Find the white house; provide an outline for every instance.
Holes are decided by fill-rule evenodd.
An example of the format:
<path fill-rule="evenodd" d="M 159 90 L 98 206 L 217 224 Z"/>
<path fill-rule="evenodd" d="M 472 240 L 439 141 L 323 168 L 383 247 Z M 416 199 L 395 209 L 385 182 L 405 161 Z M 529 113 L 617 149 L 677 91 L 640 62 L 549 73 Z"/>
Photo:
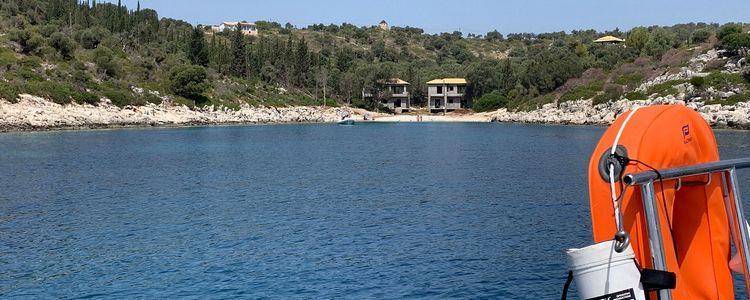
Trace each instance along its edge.
<path fill-rule="evenodd" d="M 212 26 L 212 30 L 215 32 L 221 32 L 227 30 L 233 31 L 239 29 L 243 34 L 248 35 L 257 35 L 258 33 L 257 27 L 255 23 L 247 22 L 224 22 L 216 26 Z"/>

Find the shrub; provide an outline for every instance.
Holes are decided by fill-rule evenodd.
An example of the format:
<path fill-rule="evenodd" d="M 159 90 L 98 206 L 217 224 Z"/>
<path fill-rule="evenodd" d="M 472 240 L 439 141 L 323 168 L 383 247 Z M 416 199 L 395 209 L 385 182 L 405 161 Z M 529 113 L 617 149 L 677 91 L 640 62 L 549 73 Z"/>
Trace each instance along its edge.
<path fill-rule="evenodd" d="M 33 81 L 27 83 L 24 88 L 24 92 L 34 95 L 45 98 L 59 104 L 66 104 L 71 103 L 74 98 L 83 98 L 77 94 L 81 93 L 77 91 L 70 86 L 64 83 L 51 81 Z"/>
<path fill-rule="evenodd" d="M 597 95 L 598 92 L 602 90 L 604 84 L 600 81 L 594 81 L 585 86 L 580 86 L 563 94 L 558 101 L 563 102 L 584 99 L 589 99 Z"/>
<path fill-rule="evenodd" d="M 10 40 L 18 43 L 22 47 L 22 52 L 26 54 L 30 54 L 37 51 L 44 43 L 44 38 L 37 33 L 29 30 L 15 30 L 10 33 Z"/>
<path fill-rule="evenodd" d="M 712 33 L 707 29 L 697 29 L 699 30 L 695 30 L 692 34 L 692 42 L 695 43 L 703 43 L 708 42 L 709 38 L 710 38 Z"/>
<path fill-rule="evenodd" d="M 731 73 L 714 72 L 707 75 L 704 79 L 705 85 L 709 87 L 713 87 L 717 89 L 724 89 L 732 87 L 738 85 L 746 84 L 747 82 L 741 74 Z"/>
<path fill-rule="evenodd" d="M 736 94 L 729 97 L 725 100 L 726 104 L 734 105 L 735 104 L 741 102 L 745 102 L 750 101 L 750 93 L 745 93 L 743 94 Z"/>
<path fill-rule="evenodd" d="M 59 32 L 51 34 L 49 41 L 49 45 L 55 49 L 56 49 L 63 59 L 70 59 L 74 50 L 77 46 L 75 41 Z"/>
<path fill-rule="evenodd" d="M 631 100 L 643 100 L 647 99 L 647 95 L 642 92 L 637 91 L 634 91 L 626 93 L 623 95 L 625 99 Z"/>
<path fill-rule="evenodd" d="M 134 103 L 137 105 L 144 105 L 148 103 L 159 104 L 162 102 L 162 98 L 153 94 L 149 93 L 144 93 L 135 97 L 136 99 Z"/>
<path fill-rule="evenodd" d="M 564 102 L 583 99 L 589 99 L 595 96 L 598 92 L 590 90 L 586 87 L 579 87 L 574 89 L 563 94 L 560 98 L 560 102 Z"/>
<path fill-rule="evenodd" d="M 99 102 L 99 97 L 91 93 L 83 91 L 84 92 L 77 92 L 73 94 L 73 98 L 77 103 L 81 103 L 96 104 Z"/>
<path fill-rule="evenodd" d="M 96 49 L 101 42 L 108 33 L 106 30 L 100 27 L 94 27 L 94 28 L 82 30 L 77 31 L 74 37 L 80 43 L 83 48 L 88 49 Z"/>
<path fill-rule="evenodd" d="M 615 100 L 618 100 L 622 95 L 622 93 L 614 92 L 605 92 L 605 93 L 598 95 L 593 98 L 592 103 L 594 105 L 605 103 Z"/>
<path fill-rule="evenodd" d="M 741 49 L 746 48 L 750 48 L 750 33 L 736 33 L 725 36 L 721 41 L 722 45 L 725 49 L 730 51 L 735 52 Z"/>
<path fill-rule="evenodd" d="M 116 78 L 118 76 L 120 69 L 120 65 L 116 61 L 112 50 L 106 47 L 102 46 L 94 50 L 93 57 L 94 62 L 98 65 L 99 71 L 110 77 Z"/>
<path fill-rule="evenodd" d="M 102 94 L 109 99 L 113 104 L 119 107 L 123 107 L 127 105 L 130 105 L 134 103 L 134 99 L 133 95 L 129 92 L 117 90 L 108 90 Z"/>
<path fill-rule="evenodd" d="M 171 71 L 170 76 L 171 85 L 170 86 L 171 90 L 177 95 L 192 99 L 199 98 L 199 96 L 209 88 L 207 81 L 206 83 L 207 75 L 205 68 L 193 65 L 182 65 L 174 67 Z"/>
<path fill-rule="evenodd" d="M 697 76 L 696 77 L 692 77 L 689 82 L 696 88 L 702 88 L 705 82 L 705 80 L 703 77 Z"/>
<path fill-rule="evenodd" d="M 0 99 L 4 99 L 12 103 L 16 103 L 17 102 L 18 94 L 18 90 L 15 86 L 11 84 L 6 82 L 0 81 Z"/>
<path fill-rule="evenodd" d="M 731 23 L 729 23 L 722 26 L 721 27 L 717 35 L 717 38 L 723 43 L 724 38 L 730 35 L 743 32 L 743 29 L 741 24 Z"/>
<path fill-rule="evenodd" d="M 21 58 L 20 65 L 21 67 L 30 68 L 32 69 L 41 67 L 42 59 L 38 57 L 34 56 L 27 56 L 22 59 Z"/>
<path fill-rule="evenodd" d="M 729 97 L 725 99 L 718 98 L 713 98 L 704 102 L 705 105 L 721 104 L 724 105 L 733 105 L 742 102 L 750 101 L 750 93 L 746 93 L 742 94 L 736 94 Z"/>
<path fill-rule="evenodd" d="M 44 79 L 43 77 L 34 71 L 28 68 L 21 68 L 16 71 L 15 72 L 16 75 L 21 78 L 28 81 L 43 81 Z"/>
<path fill-rule="evenodd" d="M 493 111 L 501 108 L 506 106 L 508 102 L 508 99 L 500 94 L 497 90 L 492 92 L 484 95 L 479 99 L 475 101 L 473 107 L 475 111 L 480 112 Z"/>
<path fill-rule="evenodd" d="M 14 53 L 6 48 L 0 48 L 0 67 L 3 71 L 7 71 L 16 63 L 16 59 Z"/>
<path fill-rule="evenodd" d="M 643 75 L 641 74 L 636 73 L 632 73 L 630 74 L 626 74 L 621 76 L 614 81 L 614 83 L 623 85 L 632 86 L 633 86 L 642 82 L 643 80 Z"/>
<path fill-rule="evenodd" d="M 655 94 L 661 97 L 669 95 L 677 95 L 677 90 L 674 86 L 685 82 L 687 82 L 683 80 L 674 80 L 668 81 L 663 83 L 652 86 L 647 90 L 646 94 L 649 95 Z"/>

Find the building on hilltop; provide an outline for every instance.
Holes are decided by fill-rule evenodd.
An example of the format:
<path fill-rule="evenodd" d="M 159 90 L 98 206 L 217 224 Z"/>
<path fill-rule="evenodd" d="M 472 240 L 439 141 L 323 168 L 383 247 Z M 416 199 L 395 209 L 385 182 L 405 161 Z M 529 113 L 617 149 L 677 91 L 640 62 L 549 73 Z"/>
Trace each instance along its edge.
<path fill-rule="evenodd" d="M 362 96 L 363 99 L 373 99 L 373 92 L 380 93 L 388 92 L 380 101 L 383 106 L 387 107 L 397 113 L 406 112 L 411 110 L 409 95 L 407 88 L 410 83 L 398 78 L 390 78 L 392 79 L 378 81 L 377 91 L 371 91 L 369 92 L 363 89 Z"/>
<path fill-rule="evenodd" d="M 258 33 L 257 27 L 255 23 L 247 22 L 223 22 L 223 23 L 211 27 L 212 32 L 221 32 L 225 30 L 235 31 L 239 29 L 243 34 L 248 35 L 257 35 Z"/>
<path fill-rule="evenodd" d="M 389 25 L 385 20 L 381 20 L 378 25 L 379 28 L 383 30 L 387 31 L 391 28 L 389 28 Z"/>
<path fill-rule="evenodd" d="M 594 43 L 605 44 L 620 44 L 625 42 L 625 40 L 609 35 L 600 38 L 594 41 Z"/>
<path fill-rule="evenodd" d="M 464 78 L 445 78 L 441 79 L 435 79 L 427 82 L 428 90 L 428 107 L 430 112 L 438 111 L 442 110 L 444 112 L 460 109 L 470 109 L 472 106 L 472 102 L 470 98 L 465 97 L 465 93 L 467 82 Z"/>

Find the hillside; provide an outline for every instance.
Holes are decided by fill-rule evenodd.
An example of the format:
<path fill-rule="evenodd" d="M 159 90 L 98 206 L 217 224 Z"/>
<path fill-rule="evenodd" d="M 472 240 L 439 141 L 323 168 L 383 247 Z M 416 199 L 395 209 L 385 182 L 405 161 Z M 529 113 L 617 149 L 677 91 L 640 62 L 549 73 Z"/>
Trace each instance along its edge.
<path fill-rule="evenodd" d="M 377 103 L 360 100 L 361 89 L 375 87 L 380 79 L 398 77 L 410 82 L 409 91 L 416 106 L 424 103 L 427 80 L 440 77 L 466 77 L 469 82 L 467 93 L 474 98 L 478 110 L 493 110 L 504 107 L 514 110 L 534 109 L 546 104 L 592 98 L 594 104 L 624 99 L 636 100 L 671 95 L 712 103 L 733 103 L 749 100 L 750 85 L 744 61 L 750 42 L 747 26 L 740 24 L 683 24 L 666 27 L 638 27 L 624 33 L 619 30 L 600 32 L 592 30 L 535 34 L 529 33 L 466 35 L 459 33 L 426 34 L 421 28 L 394 27 L 387 31 L 375 27 L 357 27 L 350 24 L 310 26 L 303 28 L 258 20 L 259 36 L 244 36 L 236 32 L 208 33 L 203 26 L 195 26 L 183 21 L 160 17 L 156 11 L 142 7 L 130 8 L 117 4 L 60 0 L 9 0 L 0 4 L 0 97 L 13 102 L 21 92 L 44 97 L 58 103 L 97 103 L 104 97 L 119 106 L 169 102 L 191 106 L 218 105 L 238 110 L 242 104 L 284 107 L 323 104 L 324 90 L 328 105 L 351 104 L 358 107 L 377 108 Z M 593 40 L 604 35 L 612 35 L 627 39 L 625 46 L 593 44 Z M 694 57 L 707 57 L 697 62 Z"/>

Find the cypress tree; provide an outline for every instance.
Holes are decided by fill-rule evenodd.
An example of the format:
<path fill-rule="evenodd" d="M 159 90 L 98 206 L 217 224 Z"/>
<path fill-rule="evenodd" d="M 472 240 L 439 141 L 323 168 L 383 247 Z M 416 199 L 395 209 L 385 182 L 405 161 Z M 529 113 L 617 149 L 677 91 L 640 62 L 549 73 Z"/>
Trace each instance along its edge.
<path fill-rule="evenodd" d="M 300 87 L 304 86 L 304 82 L 305 82 L 310 65 L 309 53 L 308 45 L 303 37 L 297 45 L 295 63 L 295 83 Z"/>
<path fill-rule="evenodd" d="M 246 72 L 246 58 L 245 41 L 243 33 L 239 30 L 236 30 L 233 35 L 232 42 L 232 57 L 231 74 L 235 76 L 241 77 L 245 76 Z"/>
<path fill-rule="evenodd" d="M 206 49 L 203 30 L 198 26 L 196 26 L 191 37 L 190 46 L 188 55 L 190 59 L 193 64 L 203 66 L 207 66 L 209 61 L 208 54 L 208 49 Z"/>

